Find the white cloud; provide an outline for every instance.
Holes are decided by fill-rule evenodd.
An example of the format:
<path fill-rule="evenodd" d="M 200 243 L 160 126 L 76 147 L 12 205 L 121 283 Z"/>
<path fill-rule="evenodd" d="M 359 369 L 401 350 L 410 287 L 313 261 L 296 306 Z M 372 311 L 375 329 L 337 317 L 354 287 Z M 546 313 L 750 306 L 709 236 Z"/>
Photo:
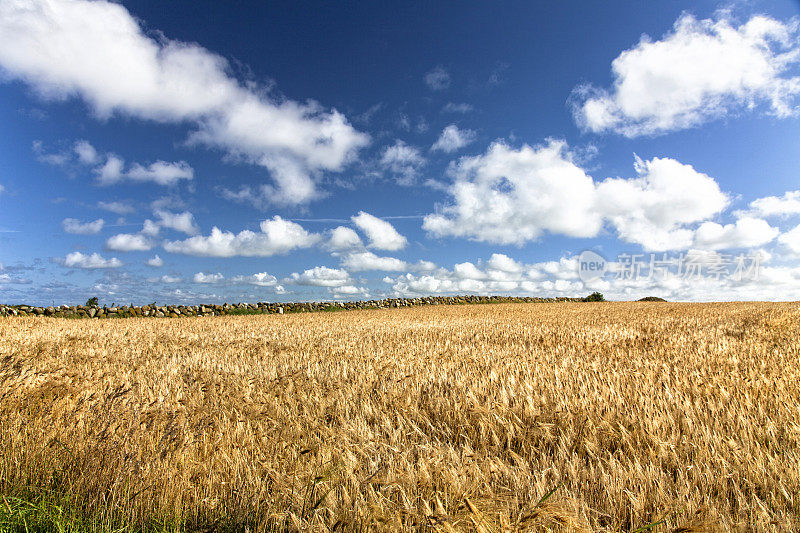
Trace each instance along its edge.
<path fill-rule="evenodd" d="M 354 224 L 364 232 L 369 240 L 370 247 L 382 250 L 394 251 L 399 250 L 405 247 L 407 243 L 407 239 L 396 231 L 394 227 L 388 222 L 360 210 L 359 215 L 350 217 Z"/>
<path fill-rule="evenodd" d="M 276 277 L 265 272 L 261 272 L 248 276 L 235 276 L 231 281 L 235 283 L 242 283 L 254 285 L 262 287 L 274 287 L 278 290 L 283 290 L 283 288 L 279 285 Z"/>
<path fill-rule="evenodd" d="M 488 261 L 466 262 L 455 264 L 452 270 L 442 268 L 419 275 L 408 273 L 395 277 L 387 277 L 382 280 L 391 285 L 395 296 L 410 296 L 432 294 L 490 294 L 513 295 L 558 296 L 579 296 L 588 289 L 578 278 L 577 260 L 573 258 L 562 258 L 557 261 L 549 261 L 526 265 L 504 254 L 494 253 Z"/>
<path fill-rule="evenodd" d="M 519 263 L 505 254 L 499 254 L 495 253 L 490 258 L 486 265 L 489 270 L 506 273 L 515 274 L 522 272 L 524 267 Z"/>
<path fill-rule="evenodd" d="M 782 197 L 770 196 L 757 199 L 753 201 L 749 204 L 749 212 L 756 216 L 766 217 L 779 216 L 787 216 L 800 214 L 800 191 L 787 191 Z"/>
<path fill-rule="evenodd" d="M 778 239 L 778 241 L 789 249 L 793 254 L 800 255 L 800 224 L 789 231 L 781 235 Z"/>
<path fill-rule="evenodd" d="M 92 221 L 83 223 L 76 219 L 72 218 L 67 218 L 62 221 L 62 226 L 65 232 L 67 233 L 83 235 L 93 235 L 99 233 L 102 229 L 105 223 L 104 219 L 99 219 Z"/>
<path fill-rule="evenodd" d="M 15 278 L 8 274 L 0 274 L 0 285 L 12 284 L 21 285 L 30 285 L 34 282 L 30 279 L 26 278 Z M 0 270 L 2 270 L 2 265 L 0 265 Z"/>
<path fill-rule="evenodd" d="M 107 250 L 127 252 L 134 251 L 149 251 L 156 245 L 152 241 L 148 239 L 146 235 L 138 234 L 129 234 L 122 233 L 113 236 L 106 241 L 105 246 Z"/>
<path fill-rule="evenodd" d="M 328 287 L 342 287 L 350 283 L 350 277 L 347 271 L 340 269 L 336 269 L 323 266 L 318 266 L 311 269 L 307 269 L 302 273 L 292 273 L 286 281 L 298 285 L 306 285 Z"/>
<path fill-rule="evenodd" d="M 454 180 L 449 190 L 455 202 L 442 208 L 440 213 L 426 216 L 422 227 L 432 235 L 466 237 L 480 241 L 508 244 L 518 244 L 537 239 L 544 231 L 576 237 L 589 237 L 597 235 L 601 225 L 601 218 L 593 211 L 595 190 L 591 177 L 568 159 L 565 143 L 553 141 L 544 146 L 533 148 L 526 145 L 517 151 L 502 143 L 493 143 L 484 155 L 463 158 L 449 168 L 448 173 Z"/>
<path fill-rule="evenodd" d="M 135 212 L 134 208 L 128 204 L 121 202 L 116 201 L 112 202 L 105 202 L 101 201 L 97 204 L 98 208 L 115 213 L 121 215 L 129 214 Z"/>
<path fill-rule="evenodd" d="M 95 173 L 97 174 L 99 182 L 106 185 L 119 182 L 124 177 L 124 160 L 113 154 L 109 154 L 106 158 L 106 162 L 101 166 L 95 167 Z"/>
<path fill-rule="evenodd" d="M 84 254 L 80 252 L 73 252 L 68 254 L 62 261 L 63 266 L 71 268 L 91 269 L 89 270 L 97 269 L 116 268 L 120 267 L 124 264 L 116 258 L 106 259 L 96 253 L 89 255 Z"/>
<path fill-rule="evenodd" d="M 348 253 L 342 260 L 342 265 L 349 271 L 357 272 L 358 271 L 368 271 L 372 270 L 379 271 L 401 271 L 406 270 L 410 267 L 406 262 L 396 258 L 390 257 L 382 257 L 368 251 Z"/>
<path fill-rule="evenodd" d="M 80 140 L 75 143 L 73 148 L 80 162 L 87 165 L 95 165 L 99 160 L 99 156 L 95 148 L 86 140 Z"/>
<path fill-rule="evenodd" d="M 287 253 L 298 248 L 307 248 L 317 243 L 320 239 L 319 235 L 308 232 L 298 224 L 284 219 L 276 215 L 273 219 L 263 220 L 260 225 L 261 232 L 246 230 L 236 234 L 213 227 L 210 236 L 195 236 L 182 241 L 169 241 L 164 243 L 163 247 L 168 252 L 199 256 L 220 257 L 247 256 L 258 256 L 263 257 Z"/>
<path fill-rule="evenodd" d="M 424 79 L 425 83 L 431 90 L 439 91 L 449 88 L 451 81 L 450 74 L 445 70 L 443 66 L 436 66 L 425 74 Z"/>
<path fill-rule="evenodd" d="M 477 266 L 470 262 L 465 262 L 454 265 L 453 274 L 455 278 L 469 280 L 481 280 L 485 278 L 486 274 L 479 270 Z"/>
<path fill-rule="evenodd" d="M 699 20 L 685 13 L 676 22 L 672 31 L 656 42 L 644 35 L 636 46 L 621 53 L 613 62 L 614 86 L 609 90 L 583 86 L 576 90 L 575 117 L 581 128 L 596 132 L 613 131 L 630 137 L 655 134 L 692 127 L 739 110 L 757 108 L 761 103 L 769 106 L 771 114 L 782 118 L 796 114 L 795 99 L 800 90 L 800 78 L 787 75 L 788 68 L 800 60 L 797 23 L 793 22 L 784 23 L 765 16 L 755 16 L 745 23 L 738 26 L 726 18 Z"/>
<path fill-rule="evenodd" d="M 598 184 L 595 212 L 610 221 L 622 240 L 640 244 L 649 250 L 685 249 L 692 245 L 693 231 L 685 226 L 708 219 L 727 207 L 729 199 L 720 189 L 715 180 L 690 166 L 669 158 L 655 158 L 647 162 L 636 158 L 635 169 L 640 177 L 632 179 L 610 178 Z"/>
<path fill-rule="evenodd" d="M 561 283 L 558 289 L 554 286 L 543 286 L 543 275 L 530 276 L 528 272 L 538 272 L 544 264 L 524 265 L 503 254 L 493 254 L 488 261 L 475 263 L 467 262 L 455 264 L 452 270 L 441 268 L 419 275 L 407 273 L 396 278 L 387 277 L 382 281 L 392 284 L 395 295 L 446 294 L 450 293 L 469 294 L 522 294 L 539 291 L 556 292 L 577 291 L 580 287 L 571 282 Z M 576 278 L 575 264 L 572 263 L 573 273 Z"/>
<path fill-rule="evenodd" d="M 578 264 L 576 258 L 569 258 L 563 257 L 558 260 L 540 262 L 533 265 L 526 271 L 526 276 L 534 280 L 539 280 L 549 278 L 553 281 L 564 280 L 573 280 L 578 278 Z"/>
<path fill-rule="evenodd" d="M 157 254 L 152 258 L 148 259 L 145 263 L 147 266 L 154 267 L 161 267 L 165 264 L 164 263 L 163 259 Z"/>
<path fill-rule="evenodd" d="M 1 184 L 0 185 L 0 194 L 1 194 L 5 191 L 5 187 Z"/>
<path fill-rule="evenodd" d="M 157 161 L 145 167 L 138 163 L 134 163 L 128 170 L 124 170 L 124 160 L 113 154 L 108 154 L 104 164 L 95 168 L 99 183 L 103 185 L 111 185 L 127 179 L 136 182 L 151 182 L 165 186 L 173 185 L 182 180 L 190 180 L 194 178 L 194 169 L 184 161 L 174 162 Z"/>
<path fill-rule="evenodd" d="M 420 260 L 414 265 L 414 269 L 420 271 L 432 271 L 438 268 L 436 264 L 430 261 L 424 260 Z"/>
<path fill-rule="evenodd" d="M 65 151 L 54 153 L 49 153 L 45 152 L 42 141 L 40 140 L 34 140 L 32 144 L 32 148 L 37 157 L 37 160 L 55 166 L 65 166 L 71 161 L 71 152 Z"/>
<path fill-rule="evenodd" d="M 751 248 L 760 246 L 773 240 L 779 233 L 778 229 L 770 226 L 765 220 L 748 217 L 744 217 L 731 224 L 722 225 L 712 222 L 705 222 L 698 227 L 695 236 L 695 245 L 700 248 L 713 250 L 737 248 Z"/>
<path fill-rule="evenodd" d="M 170 284 L 179 283 L 183 281 L 183 278 L 176 276 L 164 275 L 159 278 L 150 278 L 155 281 L 159 281 L 163 283 Z"/>
<path fill-rule="evenodd" d="M 196 283 L 205 284 L 209 284 L 218 283 L 224 280 L 224 276 L 220 273 L 213 274 L 206 274 L 202 272 L 194 273 L 193 280 Z"/>
<path fill-rule="evenodd" d="M 171 40 L 161 34 L 150 38 L 123 5 L 104 1 L 68 0 L 11 0 L 0 3 L 0 63 L 9 77 L 24 80 L 44 98 L 52 100 L 80 97 L 101 117 L 119 114 L 162 122 L 194 124 L 195 128 L 189 141 L 227 150 L 229 154 L 267 168 L 274 179 L 274 202 L 301 203 L 316 197 L 315 179 L 322 171 L 340 171 L 369 140 L 368 136 L 352 128 L 343 115 L 335 110 L 326 110 L 318 104 L 272 99 L 264 88 L 241 83 L 232 76 L 227 60 L 197 45 Z M 150 179 L 171 180 L 174 172 L 155 165 L 133 173 Z M 113 176 L 113 168 L 107 168 L 107 175 Z"/>
<path fill-rule="evenodd" d="M 466 146 L 474 141 L 476 137 L 476 132 L 468 129 L 459 129 L 454 123 L 445 127 L 436 142 L 432 145 L 431 150 L 452 153 Z"/>
<path fill-rule="evenodd" d="M 167 162 L 159 160 L 145 167 L 137 163 L 133 164 L 125 176 L 134 181 L 146 182 L 149 181 L 162 185 L 172 185 L 183 179 L 191 180 L 194 176 L 194 170 L 185 161 L 173 162 Z"/>
<path fill-rule="evenodd" d="M 193 214 L 188 211 L 185 211 L 181 213 L 174 213 L 164 210 L 156 210 L 155 213 L 158 218 L 158 225 L 161 227 L 165 227 L 191 235 L 199 234 L 199 229 L 195 223 Z"/>
<path fill-rule="evenodd" d="M 145 166 L 135 162 L 126 169 L 125 160 L 114 153 L 100 154 L 87 140 L 79 140 L 74 143 L 72 150 L 53 154 L 45 154 L 41 141 L 35 141 L 33 147 L 38 159 L 49 164 L 60 166 L 66 166 L 73 163 L 92 167 L 99 185 L 112 185 L 123 181 L 144 182 L 152 182 L 160 185 L 171 186 L 182 180 L 191 180 L 195 177 L 193 168 L 186 161 L 170 162 L 159 160 Z"/>
<path fill-rule="evenodd" d="M 474 109 L 472 105 L 465 103 L 455 103 L 449 102 L 442 108 L 442 112 L 449 113 L 461 113 L 463 114 L 471 112 Z"/>
<path fill-rule="evenodd" d="M 143 224 L 143 227 L 140 233 L 147 236 L 152 237 L 159 235 L 161 228 L 159 224 L 149 219 L 146 219 Z"/>
<path fill-rule="evenodd" d="M 380 161 L 380 165 L 398 176 L 398 183 L 402 185 L 411 185 L 415 182 L 421 168 L 426 163 L 425 159 L 417 148 L 408 145 L 403 141 L 398 139 L 394 145 L 388 146 L 383 150 Z"/>
<path fill-rule="evenodd" d="M 326 248 L 331 251 L 336 252 L 344 251 L 362 248 L 363 244 L 359 236 L 353 229 L 343 226 L 339 226 L 331 230 L 329 239 L 326 244 Z"/>
<path fill-rule="evenodd" d="M 613 273 L 618 264 L 610 262 L 611 270 L 605 279 L 584 283 L 579 280 L 577 257 L 568 257 L 527 265 L 500 254 L 495 254 L 487 261 L 458 263 L 451 271 L 443 268 L 421 275 L 407 273 L 395 277 L 387 276 L 382 281 L 392 286 L 392 293 L 397 296 L 413 296 L 439 294 L 483 294 L 528 295 L 544 297 L 570 297 L 583 296 L 596 290 L 603 292 L 609 299 L 637 299 L 649 295 L 657 295 L 672 300 L 773 300 L 800 299 L 800 268 L 789 266 L 764 266 L 769 260 L 768 254 L 762 254 L 758 271 L 744 272 L 742 278 L 736 279 L 737 257 L 721 255 L 713 251 L 688 250 L 684 253 L 673 253 L 669 257 L 703 265 L 705 276 L 688 278 L 677 274 L 668 279 L 658 275 L 650 277 L 646 273 L 637 279 L 618 278 Z M 722 260 L 728 271 L 715 280 L 709 273 L 707 265 L 715 264 L 715 260 Z M 752 257 L 748 254 L 744 263 L 745 271 L 752 266 Z M 641 260 L 646 263 L 650 260 L 646 256 Z M 797 238 L 800 245 L 800 230 Z M 655 254 L 658 260 L 662 254 Z"/>
<path fill-rule="evenodd" d="M 346 286 L 334 287 L 330 287 L 329 290 L 334 296 L 359 296 L 365 298 L 369 296 L 369 291 L 365 288 L 352 285 L 344 285 Z"/>
<path fill-rule="evenodd" d="M 501 142 L 493 143 L 484 155 L 462 158 L 447 170 L 453 181 L 448 190 L 454 201 L 424 218 L 423 228 L 434 236 L 464 237 L 479 241 L 518 245 L 540 238 L 545 232 L 579 238 L 596 237 L 606 221 L 616 229 L 622 240 L 640 244 L 648 249 L 683 249 L 691 244 L 694 232 L 687 225 L 705 220 L 724 209 L 729 200 L 712 178 L 672 159 L 659 157 L 646 162 L 636 159 L 635 168 L 640 177 L 631 179 L 610 178 L 598 183 L 575 163 L 564 142 L 550 140 L 547 145 L 514 149 Z"/>

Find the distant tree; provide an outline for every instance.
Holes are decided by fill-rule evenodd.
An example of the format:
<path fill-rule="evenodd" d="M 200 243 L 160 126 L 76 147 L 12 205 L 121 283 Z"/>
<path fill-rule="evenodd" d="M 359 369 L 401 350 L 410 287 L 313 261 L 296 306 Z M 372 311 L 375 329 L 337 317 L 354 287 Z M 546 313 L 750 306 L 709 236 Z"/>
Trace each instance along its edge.
<path fill-rule="evenodd" d="M 652 296 L 648 296 L 640 299 L 637 301 L 644 302 L 665 302 L 668 301 L 660 297 Z"/>
<path fill-rule="evenodd" d="M 93 297 L 89 299 L 86 302 L 85 306 L 90 307 L 98 306 L 99 305 L 99 301 L 97 297 Z"/>
<path fill-rule="evenodd" d="M 585 302 L 601 302 L 605 301 L 605 299 L 602 293 L 598 292 L 595 292 L 583 298 L 584 303 Z"/>

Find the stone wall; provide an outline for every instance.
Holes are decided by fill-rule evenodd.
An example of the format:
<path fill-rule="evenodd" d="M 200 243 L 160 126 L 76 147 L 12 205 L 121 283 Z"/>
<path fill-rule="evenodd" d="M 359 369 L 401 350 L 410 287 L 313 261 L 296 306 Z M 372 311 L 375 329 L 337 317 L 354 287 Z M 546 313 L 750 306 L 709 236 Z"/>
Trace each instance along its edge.
<path fill-rule="evenodd" d="M 520 303 L 581 301 L 581 298 L 550 298 L 487 296 L 450 296 L 446 297 L 394 298 L 378 300 L 343 302 L 251 303 L 225 304 L 181 305 L 108 306 L 58 306 L 41 307 L 22 305 L 0 305 L 0 316 L 38 316 L 80 318 L 96 318 L 151 317 L 213 316 L 247 314 L 274 314 L 365 309 L 397 308 L 430 305 L 453 305 L 495 303 Z"/>

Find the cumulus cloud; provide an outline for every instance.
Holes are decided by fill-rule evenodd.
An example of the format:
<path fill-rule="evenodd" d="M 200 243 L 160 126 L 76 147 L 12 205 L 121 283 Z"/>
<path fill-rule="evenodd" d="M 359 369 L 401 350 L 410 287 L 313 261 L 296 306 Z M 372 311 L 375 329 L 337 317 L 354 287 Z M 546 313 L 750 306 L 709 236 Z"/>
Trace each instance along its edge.
<path fill-rule="evenodd" d="M 165 264 L 164 263 L 163 259 L 157 254 L 155 256 L 151 258 L 146 261 L 145 262 L 146 265 L 152 267 L 161 267 Z"/>
<path fill-rule="evenodd" d="M 229 200 L 253 205 L 257 209 L 264 210 L 273 205 L 287 205 L 304 203 L 321 198 L 324 194 L 317 190 L 315 182 L 310 178 L 307 171 L 295 162 L 285 158 L 269 162 L 269 168 L 276 185 L 264 184 L 253 187 L 248 185 L 241 187 L 237 192 L 224 187 L 220 191 L 223 197 Z"/>
<path fill-rule="evenodd" d="M 613 88 L 607 90 L 588 86 L 579 87 L 573 96 L 575 119 L 583 129 L 599 133 L 610 131 L 631 137 L 656 134 L 692 127 L 730 113 L 766 105 L 773 116 L 786 117 L 798 113 L 795 101 L 800 89 L 800 77 L 789 75 L 790 67 L 800 61 L 797 24 L 793 22 L 784 23 L 766 16 L 754 16 L 739 26 L 724 16 L 717 19 L 698 20 L 690 14 L 684 14 L 676 22 L 672 31 L 656 41 L 644 35 L 636 46 L 621 53 L 612 63 L 614 79 Z"/>
<path fill-rule="evenodd" d="M 95 172 L 98 178 L 99 183 L 108 185 L 109 184 L 117 183 L 123 179 L 124 172 L 124 160 L 113 154 L 109 154 L 106 158 L 106 163 L 95 168 Z"/>
<path fill-rule="evenodd" d="M 431 150 L 436 151 L 442 151 L 448 153 L 454 152 L 466 146 L 474 141 L 476 137 L 476 132 L 469 129 L 459 129 L 454 123 L 445 127 L 436 142 L 432 145 Z"/>
<path fill-rule="evenodd" d="M 125 160 L 114 153 L 100 154 L 87 140 L 79 140 L 73 146 L 72 151 L 65 151 L 53 154 L 45 153 L 40 141 L 34 142 L 34 150 L 39 160 L 49 164 L 60 166 L 67 166 L 75 163 L 86 166 L 91 167 L 97 178 L 97 183 L 101 185 L 112 185 L 123 181 L 142 182 L 151 182 L 165 186 L 174 185 L 181 180 L 190 180 L 194 178 L 194 170 L 186 161 L 170 162 L 159 160 L 145 166 L 136 162 L 126 168 Z"/>
<path fill-rule="evenodd" d="M 93 165 L 99 162 L 99 155 L 96 149 L 86 140 L 80 140 L 75 143 L 73 148 L 80 162 L 86 165 Z"/>
<path fill-rule="evenodd" d="M 311 269 L 307 269 L 302 273 L 292 273 L 286 281 L 297 285 L 306 285 L 326 287 L 342 287 L 350 283 L 350 277 L 347 271 L 323 266 L 318 266 Z"/>
<path fill-rule="evenodd" d="M 129 204 L 117 201 L 109 202 L 100 201 L 97 205 L 98 208 L 115 213 L 121 215 L 129 214 L 135 212 L 135 209 Z"/>
<path fill-rule="evenodd" d="M 524 268 L 523 265 L 505 254 L 498 254 L 496 253 L 491 256 L 486 265 L 488 270 L 508 274 L 518 274 L 522 272 Z"/>
<path fill-rule="evenodd" d="M 248 284 L 263 287 L 273 287 L 282 292 L 283 287 L 279 285 L 276 277 L 271 275 L 266 272 L 262 272 L 247 276 L 237 276 L 231 279 L 232 282 L 237 283 Z"/>
<path fill-rule="evenodd" d="M 779 232 L 778 228 L 770 226 L 765 220 L 748 217 L 744 217 L 731 224 L 721 225 L 714 222 L 705 222 L 698 227 L 695 236 L 695 244 L 698 248 L 713 250 L 739 248 L 752 248 L 761 246 L 774 240 Z"/>
<path fill-rule="evenodd" d="M 179 283 L 184 280 L 178 276 L 164 275 L 159 278 L 149 278 L 149 281 L 153 281 L 158 282 L 169 284 Z"/>
<path fill-rule="evenodd" d="M 244 230 L 236 234 L 213 227 L 210 236 L 196 236 L 180 241 L 168 241 L 163 244 L 164 249 L 168 252 L 199 256 L 217 257 L 256 256 L 264 257 L 287 253 L 295 249 L 311 247 L 321 239 L 320 235 L 308 232 L 299 224 L 283 219 L 277 215 L 271 219 L 262 221 L 260 225 L 260 232 Z"/>
<path fill-rule="evenodd" d="M 749 212 L 755 216 L 768 217 L 778 216 L 783 217 L 800 214 L 800 191 L 787 191 L 781 196 L 770 196 L 757 199 L 753 201 L 749 204 Z"/>
<path fill-rule="evenodd" d="M 519 245 L 540 238 L 545 232 L 572 237 L 585 238 L 597 236 L 605 223 L 610 224 L 624 241 L 640 244 L 648 249 L 675 249 L 690 246 L 694 234 L 687 224 L 703 221 L 724 209 L 730 201 L 712 178 L 672 159 L 659 157 L 646 162 L 636 158 L 635 167 L 638 177 L 630 179 L 610 178 L 598 183 L 575 163 L 564 142 L 551 140 L 545 145 L 533 147 L 526 145 L 516 150 L 501 142 L 493 143 L 483 155 L 462 158 L 450 167 L 447 174 L 454 180 L 448 189 L 453 201 L 423 219 L 423 228 L 432 235 L 463 237 L 485 242 Z"/>
<path fill-rule="evenodd" d="M 395 144 L 385 148 L 381 154 L 380 165 L 396 175 L 398 183 L 402 185 L 410 185 L 414 184 L 422 166 L 424 166 L 426 161 L 417 148 L 408 145 L 403 141 L 398 139 Z"/>
<path fill-rule="evenodd" d="M 151 237 L 155 237 L 159 235 L 161 228 L 159 224 L 149 219 L 146 219 L 143 224 L 143 227 L 140 233 L 147 236 Z"/>
<path fill-rule="evenodd" d="M 327 249 L 333 252 L 338 252 L 362 248 L 363 244 L 359 236 L 353 229 L 343 226 L 339 226 L 330 231 L 330 237 L 325 246 Z"/>
<path fill-rule="evenodd" d="M 483 294 L 557 296 L 579 296 L 588 289 L 578 278 L 577 259 L 564 257 L 555 261 L 548 261 L 531 264 L 524 264 L 504 254 L 495 253 L 486 261 L 456 263 L 451 270 L 440 268 L 420 274 L 406 273 L 393 278 L 388 276 L 382 281 L 391 285 L 395 296 L 416 296 L 434 294 Z"/>
<path fill-rule="evenodd" d="M 157 226 L 173 229 L 191 235 L 199 234 L 199 228 L 195 223 L 193 214 L 189 211 L 185 211 L 181 213 L 173 213 L 165 210 L 158 209 L 153 213 L 158 217 Z"/>
<path fill-rule="evenodd" d="M 62 265 L 69 268 L 77 268 L 93 270 L 98 269 L 117 268 L 124 265 L 117 257 L 106 259 L 97 253 L 89 255 L 78 252 L 73 252 L 68 254 L 61 262 Z"/>
<path fill-rule="evenodd" d="M 568 158 L 565 143 L 553 141 L 544 146 L 532 148 L 526 145 L 517 151 L 502 143 L 493 143 L 484 155 L 464 158 L 449 168 L 448 173 L 453 180 L 449 190 L 454 202 L 443 207 L 440 213 L 425 216 L 423 228 L 435 236 L 461 236 L 481 241 L 508 244 L 517 244 L 536 239 L 545 231 L 577 237 L 595 236 L 601 227 L 601 218 L 593 213 L 594 197 L 594 185 L 591 178 Z"/>
<path fill-rule="evenodd" d="M 8 274 L 0 274 L 0 285 L 11 285 L 9 284 L 18 285 L 29 285 L 33 283 L 32 279 L 13 277 Z M 2 265 L 0 265 L 0 270 L 2 270 Z"/>
<path fill-rule="evenodd" d="M 273 189 L 275 202 L 301 203 L 316 196 L 315 178 L 323 171 L 340 171 L 369 140 L 369 136 L 354 129 L 342 114 L 313 102 L 302 103 L 271 98 L 263 88 L 241 83 L 233 77 L 227 60 L 198 45 L 172 40 L 162 35 L 150 37 L 122 4 L 100 1 L 76 0 L 9 0 L 0 5 L 0 63 L 7 76 L 26 82 L 43 98 L 55 101 L 78 96 L 88 103 L 100 118 L 119 114 L 165 123 L 187 123 L 195 125 L 188 141 L 225 150 L 231 155 L 268 169 L 274 181 Z M 134 171 L 134 175 L 157 180 L 176 180 L 175 168 L 163 168 L 157 164 Z M 114 176 L 113 160 L 105 175 Z"/>
<path fill-rule="evenodd" d="M 82 235 L 93 235 L 99 233 L 102 229 L 105 223 L 104 219 L 99 219 L 92 221 L 83 223 L 76 219 L 72 218 L 67 218 L 62 221 L 62 226 L 65 232 L 68 233 Z"/>
<path fill-rule="evenodd" d="M 208 274 L 201 272 L 194 274 L 193 279 L 195 283 L 205 284 L 209 284 L 218 283 L 224 280 L 224 276 L 220 273 L 212 274 L 214 273 Z"/>
<path fill-rule="evenodd" d="M 714 179 L 697 171 L 693 167 L 669 158 L 655 158 L 646 162 L 636 157 L 635 167 L 638 177 L 633 179 L 610 178 L 598 184 L 596 200 L 595 214 L 610 221 L 617 231 L 620 238 L 628 242 L 637 243 L 649 250 L 685 249 L 692 245 L 693 232 L 687 225 L 705 220 L 724 210 L 730 202 L 728 196 L 722 192 Z"/>
<path fill-rule="evenodd" d="M 145 235 L 141 234 L 127 234 L 123 233 L 112 236 L 106 241 L 105 246 L 106 250 L 127 252 L 136 251 L 150 251 L 156 244 Z"/>
<path fill-rule="evenodd" d="M 369 247 L 382 250 L 393 251 L 399 250 L 405 247 L 407 243 L 407 239 L 396 231 L 396 229 L 388 222 L 362 211 L 357 215 L 350 218 L 356 226 L 364 232 L 369 240 Z"/>
<path fill-rule="evenodd" d="M 796 255 L 800 255 L 800 224 L 792 229 L 781 235 L 778 239 L 778 241 L 789 249 L 792 253 Z"/>
<path fill-rule="evenodd" d="M 125 175 L 130 180 L 145 182 L 150 181 L 162 185 L 172 185 L 183 179 L 190 180 L 194 178 L 194 171 L 190 165 L 184 161 L 174 162 L 167 162 L 159 160 L 145 167 L 135 162 Z"/>
<path fill-rule="evenodd" d="M 436 66 L 425 74 L 424 79 L 425 84 L 432 90 L 439 91 L 446 89 L 450 86 L 451 80 L 450 74 L 445 69 L 443 66 Z"/>
<path fill-rule="evenodd" d="M 186 161 L 168 162 L 159 160 L 146 167 L 136 162 L 125 171 L 125 163 L 123 159 L 113 154 L 107 154 L 105 163 L 96 167 L 95 172 L 101 185 L 110 185 L 118 183 L 124 180 L 138 182 L 152 182 L 159 185 L 168 186 L 174 185 L 181 180 L 192 180 L 194 176 L 194 170 Z"/>
<path fill-rule="evenodd" d="M 382 257 L 368 251 L 350 253 L 344 256 L 342 260 L 342 265 L 349 271 L 401 271 L 406 270 L 410 267 L 405 261 L 391 257 Z"/>
<path fill-rule="evenodd" d="M 346 286 L 334 287 L 330 287 L 329 290 L 335 297 L 353 297 L 357 296 L 363 298 L 369 297 L 369 290 L 363 287 L 359 287 L 354 285 L 344 285 Z"/>

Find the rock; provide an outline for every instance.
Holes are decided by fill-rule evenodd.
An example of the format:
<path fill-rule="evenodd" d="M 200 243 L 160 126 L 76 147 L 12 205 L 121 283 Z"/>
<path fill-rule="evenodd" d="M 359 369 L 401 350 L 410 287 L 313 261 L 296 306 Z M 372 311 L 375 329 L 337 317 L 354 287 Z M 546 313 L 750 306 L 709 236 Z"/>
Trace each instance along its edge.
<path fill-rule="evenodd" d="M 97 313 L 97 309 L 93 307 L 90 307 L 88 311 L 88 315 L 90 318 L 94 318 L 95 317 Z"/>

